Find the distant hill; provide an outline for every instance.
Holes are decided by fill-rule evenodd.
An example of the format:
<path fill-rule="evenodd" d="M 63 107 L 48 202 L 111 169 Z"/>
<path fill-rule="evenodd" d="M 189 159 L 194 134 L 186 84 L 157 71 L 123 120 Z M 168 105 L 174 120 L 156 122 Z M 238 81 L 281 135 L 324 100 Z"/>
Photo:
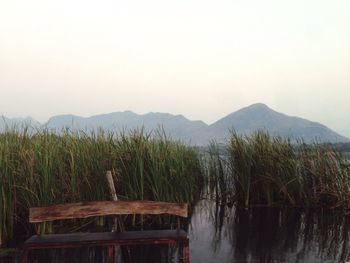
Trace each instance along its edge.
<path fill-rule="evenodd" d="M 232 113 L 225 117 L 210 125 L 211 134 L 221 141 L 229 135 L 229 129 L 233 129 L 239 133 L 248 135 L 257 130 L 264 130 L 273 136 L 278 136 L 286 138 L 298 139 L 296 140 L 302 139 L 306 142 L 318 141 L 319 142 L 345 142 L 350 141 L 347 137 L 342 136 L 323 125 L 322 124 L 297 117 L 293 117 L 274 111 L 264 104 L 258 103 Z"/>
<path fill-rule="evenodd" d="M 22 118 L 8 118 L 4 116 L 0 116 L 0 132 L 6 130 L 6 128 L 13 128 L 20 129 L 24 127 L 26 127 L 29 129 L 35 129 L 41 126 L 41 124 L 37 121 L 34 119 L 30 117 Z"/>
<path fill-rule="evenodd" d="M 191 121 L 181 115 L 174 115 L 166 113 L 148 113 L 143 115 L 139 115 L 130 111 L 123 112 L 118 112 L 92 116 L 87 118 L 71 115 L 62 115 L 51 117 L 45 126 L 50 129 L 60 130 L 63 128 L 67 128 L 75 130 L 83 130 L 87 131 L 102 128 L 105 130 L 110 130 L 119 132 L 125 130 L 144 128 L 144 130 L 149 132 L 158 130 L 159 128 L 163 128 L 165 132 L 173 138 L 181 140 L 187 143 L 190 143 L 190 138 L 199 131 L 207 129 L 208 125 L 201 121 Z"/>
<path fill-rule="evenodd" d="M 117 132 L 125 130 L 135 129 L 143 127 L 148 132 L 156 131 L 161 126 L 167 134 L 174 138 L 193 145 L 205 145 L 211 140 L 215 140 L 219 142 L 225 142 L 229 135 L 230 130 L 234 130 L 239 133 L 248 135 L 258 130 L 264 130 L 275 136 L 303 140 L 306 142 L 313 142 L 313 141 L 334 143 L 339 142 L 350 142 L 348 138 L 340 135 L 323 125 L 319 123 L 296 117 L 289 116 L 275 111 L 263 104 L 257 103 L 232 113 L 210 125 L 208 125 L 202 121 L 192 121 L 181 115 L 174 115 L 167 113 L 149 113 L 141 115 L 128 111 L 97 115 L 89 117 L 83 117 L 72 115 L 60 115 L 50 118 L 48 122 L 41 126 L 58 132 L 64 129 L 89 131 L 96 130 L 100 128 Z M 41 125 L 31 118 L 23 119 L 8 119 L 4 117 L 0 122 L 0 130 L 4 129 L 4 121 L 8 124 L 25 122 L 30 123 L 36 127 Z"/>

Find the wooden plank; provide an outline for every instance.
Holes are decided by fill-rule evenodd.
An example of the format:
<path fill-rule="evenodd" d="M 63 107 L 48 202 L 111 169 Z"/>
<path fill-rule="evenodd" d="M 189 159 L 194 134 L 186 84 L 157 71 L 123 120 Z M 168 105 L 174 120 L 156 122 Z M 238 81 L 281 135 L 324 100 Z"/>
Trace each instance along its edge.
<path fill-rule="evenodd" d="M 151 214 L 155 215 L 164 214 L 169 214 L 184 217 L 188 217 L 187 204 L 185 203 L 173 203 L 149 201 L 97 201 L 95 202 L 84 202 L 54 205 L 47 207 L 38 207 L 30 208 L 29 215 L 29 221 L 32 223 L 37 223 L 41 222 L 66 219 L 83 218 L 98 216 L 132 214 Z"/>
<path fill-rule="evenodd" d="M 29 249 L 58 248 L 76 247 L 91 246 L 106 246 L 119 244 L 120 245 L 152 244 L 164 244 L 180 242 L 186 244 L 188 243 L 188 236 L 184 230 L 151 230 L 147 231 L 129 231 L 120 233 L 110 232 L 84 233 L 58 234 L 40 235 L 41 236 L 36 235 L 31 237 L 24 243 L 24 248 Z"/>

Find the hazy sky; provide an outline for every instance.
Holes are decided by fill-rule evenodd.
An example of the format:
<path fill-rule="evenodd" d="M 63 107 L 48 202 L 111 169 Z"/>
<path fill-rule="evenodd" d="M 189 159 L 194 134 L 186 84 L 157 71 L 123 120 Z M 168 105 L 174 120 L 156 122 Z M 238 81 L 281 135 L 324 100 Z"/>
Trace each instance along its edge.
<path fill-rule="evenodd" d="M 0 0 L 0 113 L 9 116 L 31 116 L 43 122 L 53 115 L 69 113 L 85 116 L 116 111 L 132 110 L 137 113 L 155 111 L 182 114 L 191 119 L 201 119 L 208 123 L 249 104 L 263 102 L 278 111 L 320 122 L 345 135 L 350 136 L 350 1 L 292 0 L 254 0 L 222 0 L 172 0 L 109 1 L 67 0 L 54 1 L 42 0 Z"/>

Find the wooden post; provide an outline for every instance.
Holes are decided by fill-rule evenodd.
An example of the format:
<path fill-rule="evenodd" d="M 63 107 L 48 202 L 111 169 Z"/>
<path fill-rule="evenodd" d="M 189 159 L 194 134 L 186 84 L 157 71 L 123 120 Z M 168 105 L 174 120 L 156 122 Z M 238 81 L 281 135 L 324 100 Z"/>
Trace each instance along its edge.
<path fill-rule="evenodd" d="M 189 240 L 187 239 L 183 244 L 182 250 L 183 258 L 183 262 L 186 263 L 190 263 L 189 252 Z"/>
<path fill-rule="evenodd" d="M 28 263 L 28 255 L 29 253 L 27 249 L 24 249 L 21 255 L 20 263 Z"/>
<path fill-rule="evenodd" d="M 114 201 L 118 201 L 118 198 L 116 192 L 114 183 L 113 178 L 111 171 L 107 171 L 106 176 L 108 184 L 109 190 L 110 190 L 111 198 Z M 112 229 L 113 232 L 116 232 L 118 227 L 118 221 L 119 221 L 117 216 L 115 216 L 113 220 L 113 224 Z"/>
<path fill-rule="evenodd" d="M 115 255 L 115 246 L 108 246 L 107 250 L 108 249 L 107 255 L 108 253 L 108 263 L 114 263 Z"/>
<path fill-rule="evenodd" d="M 36 233 L 38 236 L 41 235 L 41 227 L 42 223 L 39 223 L 35 224 L 35 229 Z"/>
<path fill-rule="evenodd" d="M 111 171 L 107 171 L 106 175 L 107 179 L 110 192 L 111 196 L 111 199 L 114 201 L 118 201 L 117 195 L 116 192 L 114 183 Z"/>
<path fill-rule="evenodd" d="M 112 200 L 114 201 L 118 201 L 118 197 L 117 196 L 113 178 L 111 171 L 107 171 L 106 176 Z M 119 252 L 120 252 L 120 246 L 118 245 L 114 245 L 116 246 L 109 246 L 108 249 L 108 263 L 114 263 L 115 255 L 116 254 Z M 116 232 L 118 228 L 118 222 L 119 224 L 119 228 L 121 232 L 124 230 L 122 226 L 122 223 L 119 217 L 117 216 L 116 215 L 113 219 L 113 221 L 112 232 Z"/>

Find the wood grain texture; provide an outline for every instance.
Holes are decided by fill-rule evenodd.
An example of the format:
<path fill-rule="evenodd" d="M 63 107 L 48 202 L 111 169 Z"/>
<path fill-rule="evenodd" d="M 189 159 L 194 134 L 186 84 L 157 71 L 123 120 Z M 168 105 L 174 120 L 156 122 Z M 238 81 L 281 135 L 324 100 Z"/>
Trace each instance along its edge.
<path fill-rule="evenodd" d="M 114 201 L 118 201 L 118 199 L 114 183 L 113 177 L 111 171 L 107 171 L 106 176 L 108 184 L 109 190 L 110 190 L 111 198 Z"/>
<path fill-rule="evenodd" d="M 186 242 L 188 239 L 187 233 L 183 230 L 147 230 L 145 231 L 128 231 L 121 233 L 106 232 L 84 233 L 57 234 L 37 235 L 30 237 L 24 244 L 25 247 L 42 247 L 44 246 L 48 247 L 53 246 L 71 246 L 73 245 L 82 246 L 90 244 L 91 245 L 95 245 L 97 244 L 105 246 L 105 245 L 126 244 L 133 244 L 133 242 L 140 242 L 147 243 L 160 242 L 162 239 L 164 242 L 175 241 L 180 241 Z"/>
<path fill-rule="evenodd" d="M 188 217 L 188 208 L 186 203 L 173 203 L 150 201 L 98 201 L 94 202 L 86 202 L 63 204 L 59 204 L 46 207 L 40 207 L 30 208 L 29 215 L 29 219 L 30 223 L 37 223 L 41 222 L 66 219 L 83 218 L 98 216 L 132 214 L 151 214 L 155 215 L 164 214 L 169 214 L 184 217 Z"/>

